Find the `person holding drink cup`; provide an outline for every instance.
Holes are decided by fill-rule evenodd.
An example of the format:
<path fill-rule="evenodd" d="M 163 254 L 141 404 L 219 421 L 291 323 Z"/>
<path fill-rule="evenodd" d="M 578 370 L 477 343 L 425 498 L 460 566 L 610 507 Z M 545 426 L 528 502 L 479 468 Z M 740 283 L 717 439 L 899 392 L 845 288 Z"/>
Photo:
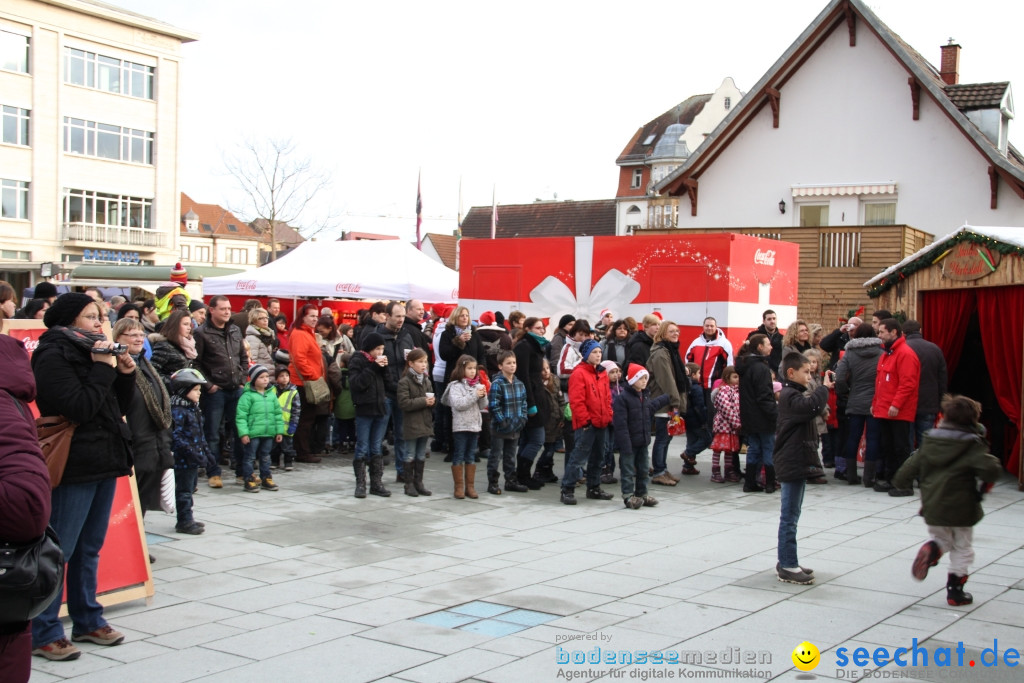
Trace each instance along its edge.
<path fill-rule="evenodd" d="M 427 490 L 423 483 L 426 450 L 429 438 L 433 435 L 433 422 L 432 413 L 435 402 L 434 393 L 427 390 L 432 388 L 428 374 L 428 360 L 426 352 L 417 348 L 408 351 L 406 355 L 406 369 L 397 385 L 397 404 L 402 413 L 403 435 L 405 441 L 404 458 L 404 494 L 413 497 L 431 495 L 431 491 Z"/>

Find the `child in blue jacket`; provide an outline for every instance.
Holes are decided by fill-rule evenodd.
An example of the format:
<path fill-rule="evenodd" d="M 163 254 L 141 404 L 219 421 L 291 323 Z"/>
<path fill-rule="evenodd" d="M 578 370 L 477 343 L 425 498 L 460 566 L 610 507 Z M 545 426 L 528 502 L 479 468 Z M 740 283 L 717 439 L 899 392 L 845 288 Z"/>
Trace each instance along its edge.
<path fill-rule="evenodd" d="M 193 519 L 193 492 L 197 484 L 198 468 L 211 460 L 203 426 L 203 419 L 199 404 L 202 388 L 209 383 L 200 372 L 191 368 L 185 368 L 176 372 L 170 377 L 172 428 L 172 441 L 171 448 L 174 459 L 175 497 L 177 520 L 175 530 L 179 533 L 198 535 L 205 531 L 204 524 Z"/>
<path fill-rule="evenodd" d="M 686 447 L 683 454 L 684 465 L 682 471 L 682 475 L 696 475 L 700 472 L 695 468 L 696 456 L 711 444 L 712 437 L 708 428 L 708 417 L 704 391 L 700 381 L 700 366 L 694 363 L 685 363 L 686 371 L 690 378 L 689 399 L 686 412 L 684 416 L 686 428 Z"/>
<path fill-rule="evenodd" d="M 613 402 L 613 416 L 614 432 L 620 455 L 621 489 L 625 506 L 630 509 L 638 509 L 642 506 L 654 507 L 658 503 L 657 499 L 647 493 L 650 477 L 650 462 L 648 448 L 651 438 L 651 427 L 654 413 L 668 405 L 670 399 L 666 393 L 652 400 L 646 388 L 649 377 L 648 370 L 637 364 L 628 364 L 627 384 Z"/>

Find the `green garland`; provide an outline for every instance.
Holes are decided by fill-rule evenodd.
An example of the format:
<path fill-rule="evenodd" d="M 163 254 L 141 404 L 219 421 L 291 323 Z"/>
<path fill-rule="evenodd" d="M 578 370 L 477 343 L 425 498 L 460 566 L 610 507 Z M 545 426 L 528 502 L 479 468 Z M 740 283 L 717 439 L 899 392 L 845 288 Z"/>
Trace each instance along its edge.
<path fill-rule="evenodd" d="M 934 244 L 932 248 L 913 261 L 899 269 L 890 273 L 867 290 L 868 296 L 872 298 L 876 298 L 904 280 L 910 275 L 931 266 L 949 249 L 962 242 L 968 242 L 984 246 L 1005 256 L 1011 255 L 1024 258 L 1024 247 L 1016 246 L 988 236 L 975 233 L 967 230 L 963 230 L 944 242 Z"/>

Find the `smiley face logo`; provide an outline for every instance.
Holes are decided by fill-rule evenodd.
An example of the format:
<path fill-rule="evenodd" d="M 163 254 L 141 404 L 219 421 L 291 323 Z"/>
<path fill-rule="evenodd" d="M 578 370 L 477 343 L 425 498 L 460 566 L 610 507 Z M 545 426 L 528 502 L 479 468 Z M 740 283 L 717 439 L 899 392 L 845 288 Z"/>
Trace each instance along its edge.
<path fill-rule="evenodd" d="M 817 667 L 820 660 L 820 653 L 817 647 L 808 641 L 804 641 L 795 648 L 792 653 L 792 661 L 795 667 L 802 671 L 810 671 Z"/>

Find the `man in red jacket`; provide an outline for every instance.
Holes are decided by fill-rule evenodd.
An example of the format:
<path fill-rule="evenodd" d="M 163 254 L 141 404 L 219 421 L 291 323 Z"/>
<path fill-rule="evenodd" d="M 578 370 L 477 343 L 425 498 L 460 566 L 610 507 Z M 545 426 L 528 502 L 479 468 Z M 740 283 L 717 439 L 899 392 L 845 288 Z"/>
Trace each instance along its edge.
<path fill-rule="evenodd" d="M 883 353 L 879 358 L 875 382 L 875 392 L 872 404 L 872 415 L 879 420 L 881 435 L 881 445 L 885 466 L 885 476 L 876 478 L 874 490 L 880 492 L 888 492 L 890 496 L 913 496 L 913 489 L 896 489 L 888 481 L 909 457 L 911 438 L 915 421 L 920 380 L 920 363 L 918 357 L 906 342 L 900 324 L 892 317 L 880 321 L 877 333 L 883 344 Z"/>
<path fill-rule="evenodd" d="M 589 338 L 580 345 L 580 352 L 584 360 L 573 369 L 569 379 L 569 401 L 575 433 L 575 446 L 571 454 L 567 454 L 567 461 L 561 485 L 561 503 L 575 506 L 574 487 L 584 473 L 583 466 L 586 462 L 587 499 L 611 500 L 614 496 L 600 489 L 600 479 L 608 427 L 612 421 L 612 409 L 610 387 L 607 374 L 601 365 L 602 355 L 599 343 Z"/>

